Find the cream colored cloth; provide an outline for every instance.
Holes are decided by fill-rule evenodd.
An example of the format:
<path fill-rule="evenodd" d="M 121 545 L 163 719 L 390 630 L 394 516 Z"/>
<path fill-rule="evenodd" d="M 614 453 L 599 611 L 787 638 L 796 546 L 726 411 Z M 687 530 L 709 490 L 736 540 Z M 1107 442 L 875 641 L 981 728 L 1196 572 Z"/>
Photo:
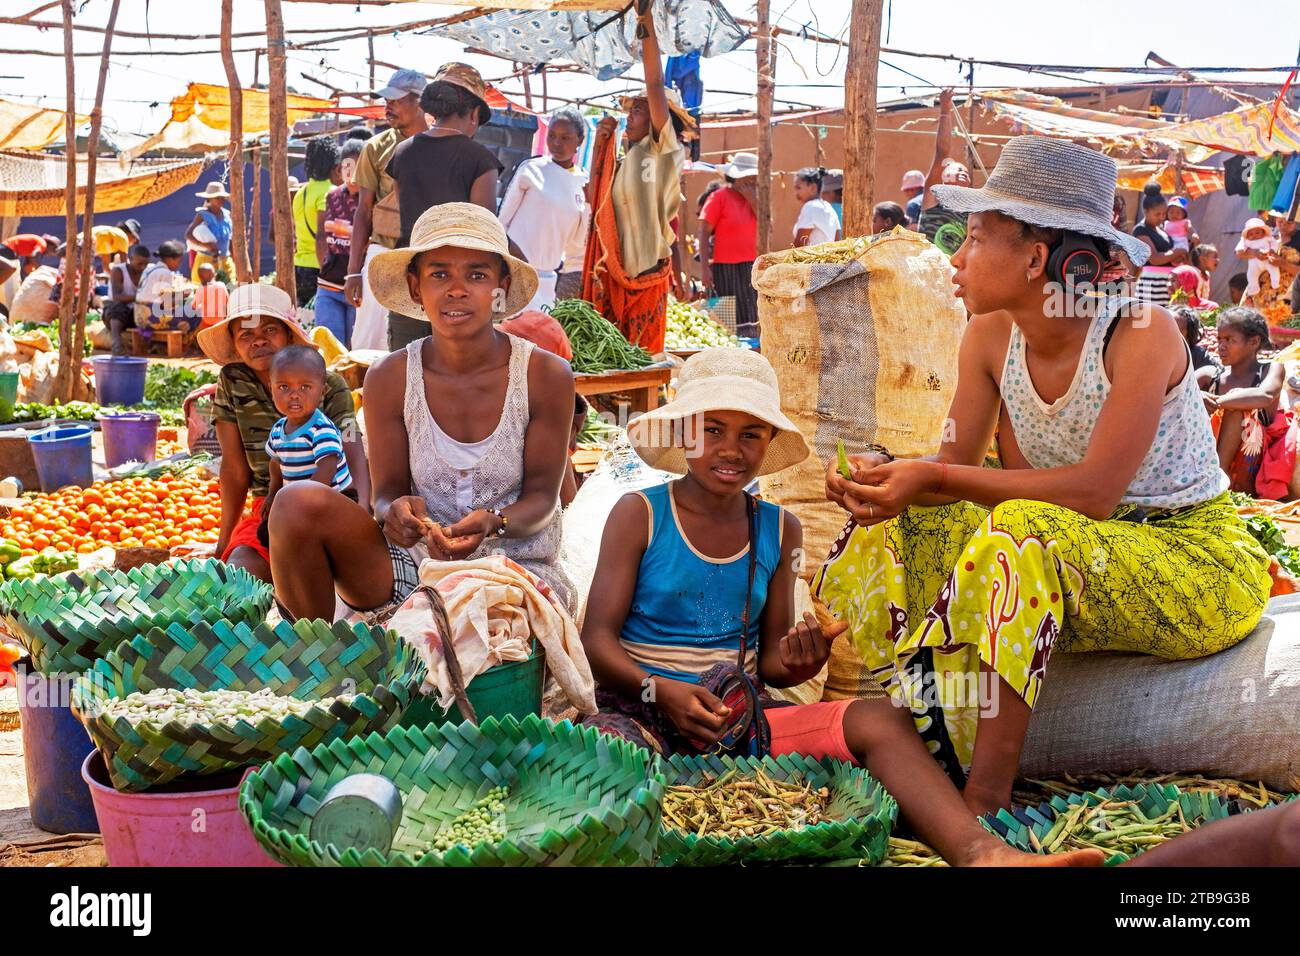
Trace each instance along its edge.
<path fill-rule="evenodd" d="M 620 260 L 628 277 L 635 277 L 655 268 L 661 259 L 669 258 L 676 236 L 671 225 L 672 219 L 678 215 L 681 195 L 680 182 L 684 164 L 684 152 L 670 120 L 658 133 L 658 137 L 647 136 L 629 148 L 615 175 L 611 191 L 620 245 Z"/>
<path fill-rule="evenodd" d="M 544 648 L 547 669 L 570 702 L 582 713 L 595 714 L 594 682 L 576 625 L 558 597 L 546 583 L 504 555 L 493 555 L 474 560 L 455 562 L 424 561 L 419 572 L 421 585 L 436 590 L 444 602 L 465 686 L 480 674 L 498 664 L 528 659 L 530 635 Z M 448 711 L 454 707 L 454 695 L 442 648 L 442 639 L 435 629 L 428 594 L 416 590 L 388 624 L 425 659 L 428 674 L 421 693 L 437 695 L 439 706 Z"/>

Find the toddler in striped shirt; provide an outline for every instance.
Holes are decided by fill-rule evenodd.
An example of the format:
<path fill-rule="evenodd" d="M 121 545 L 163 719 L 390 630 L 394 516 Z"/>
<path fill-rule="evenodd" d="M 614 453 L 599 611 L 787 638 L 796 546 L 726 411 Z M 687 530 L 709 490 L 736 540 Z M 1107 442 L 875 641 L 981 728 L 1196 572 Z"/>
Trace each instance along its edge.
<path fill-rule="evenodd" d="M 312 480 L 328 485 L 356 501 L 356 494 L 344 452 L 341 431 L 319 408 L 325 392 L 326 366 L 320 353 L 312 347 L 290 345 L 277 352 L 272 363 L 270 379 L 272 398 L 277 410 L 283 415 L 272 427 L 265 447 L 269 458 L 269 485 L 258 535 L 266 544 L 269 515 L 277 492 L 288 482 Z"/>

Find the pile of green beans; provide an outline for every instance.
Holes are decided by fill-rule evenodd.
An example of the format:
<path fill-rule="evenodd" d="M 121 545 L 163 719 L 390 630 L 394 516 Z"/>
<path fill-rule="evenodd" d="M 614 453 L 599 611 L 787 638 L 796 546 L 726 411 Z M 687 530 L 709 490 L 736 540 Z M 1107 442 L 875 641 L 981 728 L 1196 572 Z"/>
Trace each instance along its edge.
<path fill-rule="evenodd" d="M 617 327 L 601 315 L 590 303 L 580 299 L 558 300 L 550 309 L 550 315 L 560 324 L 569 340 L 573 355 L 571 366 L 574 371 L 583 374 L 594 374 L 614 370 L 636 370 L 651 364 L 654 358 L 642 347 L 630 344 Z"/>

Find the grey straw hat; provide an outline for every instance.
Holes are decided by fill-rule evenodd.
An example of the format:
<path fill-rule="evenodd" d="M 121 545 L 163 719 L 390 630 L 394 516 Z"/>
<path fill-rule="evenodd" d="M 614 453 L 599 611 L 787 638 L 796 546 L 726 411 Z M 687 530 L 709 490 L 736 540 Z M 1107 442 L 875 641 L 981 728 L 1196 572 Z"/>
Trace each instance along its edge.
<path fill-rule="evenodd" d="M 1143 241 L 1111 226 L 1118 168 L 1115 160 L 1089 148 L 1041 136 L 1026 135 L 1009 139 L 985 185 L 980 188 L 945 185 L 932 186 L 932 192 L 941 204 L 953 212 L 966 214 L 993 210 L 1030 225 L 1061 229 L 1099 238 L 1122 248 L 1135 265 L 1146 263 L 1151 251 Z"/>

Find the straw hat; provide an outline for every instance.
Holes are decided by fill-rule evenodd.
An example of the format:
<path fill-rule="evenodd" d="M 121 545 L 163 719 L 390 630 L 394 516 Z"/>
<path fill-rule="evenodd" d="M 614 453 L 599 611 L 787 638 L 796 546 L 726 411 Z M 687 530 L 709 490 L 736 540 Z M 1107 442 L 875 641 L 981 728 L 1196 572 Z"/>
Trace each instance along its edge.
<path fill-rule="evenodd" d="M 491 109 L 487 103 L 487 92 L 486 85 L 480 73 L 473 67 L 464 63 L 450 62 L 443 65 L 429 83 L 446 82 L 461 88 L 479 100 L 479 125 L 486 125 L 491 120 Z"/>
<path fill-rule="evenodd" d="M 508 265 L 511 280 L 502 311 L 501 317 L 513 316 L 525 308 L 537 291 L 538 274 L 532 265 L 510 254 L 505 229 L 494 214 L 478 204 L 458 202 L 433 206 L 421 215 L 412 229 L 409 246 L 382 253 L 374 257 L 368 268 L 369 283 L 377 301 L 392 311 L 424 321 L 429 321 L 422 307 L 411 298 L 407 278 L 408 265 L 416 255 L 434 249 L 452 247 L 485 251 L 499 254 Z"/>
<path fill-rule="evenodd" d="M 680 92 L 673 88 L 666 88 L 665 92 L 670 112 L 678 117 L 683 122 L 688 139 L 697 138 L 697 127 L 696 120 L 688 110 L 684 107 Z M 637 100 L 646 100 L 645 94 L 637 96 L 625 96 L 620 99 L 620 107 L 627 112 Z"/>
<path fill-rule="evenodd" d="M 278 287 L 263 283 L 252 283 L 238 286 L 231 292 L 228 300 L 226 319 L 199 331 L 197 337 L 200 348 L 209 359 L 221 366 L 242 361 L 234 348 L 230 324 L 234 321 L 256 316 L 261 317 L 270 316 L 280 319 L 285 325 L 293 344 L 314 347 L 297 322 L 293 304 L 288 294 Z"/>
<path fill-rule="evenodd" d="M 936 199 L 950 211 L 965 214 L 994 210 L 1023 223 L 1049 228 L 1057 228 L 1103 239 L 1123 249 L 1136 266 L 1147 262 L 1151 249 L 1141 240 L 1111 226 L 1118 167 L 1114 158 L 1075 144 L 1033 135 L 1014 137 L 1007 142 L 986 184 L 981 189 L 946 184 L 931 187 Z"/>
<path fill-rule="evenodd" d="M 644 413 L 632 421 L 628 427 L 629 441 L 640 457 L 652 467 L 676 473 L 687 472 L 687 450 L 673 442 L 674 432 L 671 423 L 689 419 L 708 411 L 727 410 L 747 413 L 773 426 L 777 431 L 758 470 L 759 476 L 775 473 L 800 462 L 808 456 L 809 449 L 803 435 L 781 410 L 779 388 L 775 373 L 767 359 L 752 350 L 737 348 L 711 348 L 691 356 L 680 369 L 675 399 L 663 407 Z"/>
<path fill-rule="evenodd" d="M 758 158 L 756 154 L 743 152 L 732 155 L 730 163 L 722 169 L 724 175 L 732 179 L 740 179 L 757 176 L 759 172 L 758 167 Z"/>
<path fill-rule="evenodd" d="M 214 198 L 230 198 L 230 194 L 224 187 L 221 182 L 214 181 L 208 183 L 204 191 L 194 194 L 198 197 L 206 200 Z"/>

